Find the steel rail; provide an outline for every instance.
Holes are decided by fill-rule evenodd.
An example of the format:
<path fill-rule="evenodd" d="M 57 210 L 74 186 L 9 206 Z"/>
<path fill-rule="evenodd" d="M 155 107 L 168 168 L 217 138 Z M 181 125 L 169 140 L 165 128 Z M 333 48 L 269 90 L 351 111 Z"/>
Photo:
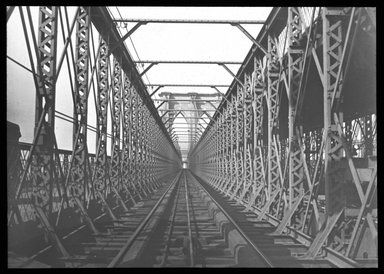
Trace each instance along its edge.
<path fill-rule="evenodd" d="M 126 253 L 139 235 L 145 227 L 156 211 L 165 197 L 166 195 L 179 180 L 181 175 L 181 171 L 179 174 L 177 174 L 174 180 L 166 190 L 147 215 L 144 220 L 143 220 L 127 242 L 119 252 L 114 258 L 111 263 L 108 264 L 107 268 L 109 268 L 116 267 Z"/>
<path fill-rule="evenodd" d="M 187 212 L 188 228 L 189 247 L 190 266 L 194 267 L 194 258 L 193 241 L 192 234 L 190 217 L 189 198 L 188 188 L 187 181 L 186 171 L 183 171 L 185 187 L 185 196 L 187 208 Z"/>
<path fill-rule="evenodd" d="M 211 195 L 203 185 L 199 181 L 197 176 L 190 171 L 190 172 L 199 184 L 205 191 L 209 197 L 221 211 L 240 234 L 256 252 L 268 267 L 274 267 L 274 266 L 265 254 L 260 250 L 257 247 L 253 242 L 244 232 L 239 226 L 231 217 L 226 211 Z"/>
<path fill-rule="evenodd" d="M 178 186 L 174 204 L 172 208 L 172 211 L 171 222 L 169 230 L 167 234 L 167 240 L 164 253 L 161 261 L 160 266 L 164 266 L 166 262 L 168 256 L 168 252 L 170 247 L 171 239 L 172 231 L 173 233 L 174 222 L 176 214 L 177 203 L 179 198 L 181 186 L 181 185 L 179 182 Z M 180 182 L 180 180 L 178 181 Z"/>
<path fill-rule="evenodd" d="M 199 234 L 199 229 L 197 223 L 195 211 L 193 205 L 193 203 L 191 203 L 191 208 L 192 218 L 191 216 L 192 221 L 194 224 L 196 237 L 198 238 L 200 237 Z M 195 188 L 193 189 L 197 189 L 199 187 L 195 185 Z"/>

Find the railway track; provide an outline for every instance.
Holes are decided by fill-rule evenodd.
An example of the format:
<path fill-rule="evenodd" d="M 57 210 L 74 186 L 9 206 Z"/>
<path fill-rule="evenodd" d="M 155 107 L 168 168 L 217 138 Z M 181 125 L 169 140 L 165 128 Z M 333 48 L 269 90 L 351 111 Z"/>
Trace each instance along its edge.
<path fill-rule="evenodd" d="M 45 264 L 51 267 L 68 267 L 72 268 L 93 267 L 103 268 L 118 267 L 302 267 L 306 268 L 317 267 L 338 267 L 329 260 L 325 259 L 307 259 L 300 257 L 307 251 L 307 247 L 287 235 L 271 235 L 275 227 L 265 221 L 257 221 L 257 214 L 245 210 L 245 207 L 226 198 L 188 170 L 183 170 L 176 175 L 171 182 L 162 186 L 146 201 L 138 203 L 127 211 L 119 212 L 117 220 L 109 220 L 101 217 L 95 224 L 100 233 L 95 235 L 84 229 L 81 234 L 79 229 L 65 239 L 64 244 L 71 256 L 67 258 L 61 258 L 53 249 L 45 251 L 31 257 L 35 262 Z"/>
<path fill-rule="evenodd" d="M 208 198 L 204 191 L 194 178 L 188 171 L 184 171 L 181 177 L 172 203 L 166 211 L 141 257 L 132 265 L 139 267 L 149 266 L 158 267 L 229 267 L 238 266 L 244 258 L 244 253 L 240 259 L 239 249 L 244 247 L 244 243 L 241 238 L 235 239 L 240 236 L 237 234 L 226 235 L 223 222 L 228 224 L 228 221 L 219 217 L 219 213 L 212 200 Z"/>

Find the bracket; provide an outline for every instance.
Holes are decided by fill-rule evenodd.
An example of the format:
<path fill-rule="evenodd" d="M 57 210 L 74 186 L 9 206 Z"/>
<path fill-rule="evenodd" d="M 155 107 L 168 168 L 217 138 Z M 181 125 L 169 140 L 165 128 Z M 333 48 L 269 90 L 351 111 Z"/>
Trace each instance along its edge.
<path fill-rule="evenodd" d="M 144 25 L 148 23 L 146 22 L 139 22 L 130 30 L 114 45 L 110 48 L 108 55 L 109 55 L 116 49 L 121 46 L 124 41 L 130 36 L 142 25 Z"/>
<path fill-rule="evenodd" d="M 234 76 L 235 81 L 236 80 L 243 88 L 244 86 L 240 79 L 238 78 L 237 77 L 225 64 L 221 63 L 217 64 L 225 68 L 228 72 L 229 73 L 230 73 L 233 78 Z"/>
<path fill-rule="evenodd" d="M 142 72 L 141 72 L 139 76 L 141 77 L 151 68 L 155 65 L 159 64 L 157 63 L 152 63 Z"/>
<path fill-rule="evenodd" d="M 151 97 L 161 88 L 165 86 L 158 86 L 155 91 L 154 91 L 150 94 L 150 98 Z"/>
<path fill-rule="evenodd" d="M 156 111 L 157 110 L 166 102 L 168 101 L 163 101 L 160 105 L 156 107 Z"/>
<path fill-rule="evenodd" d="M 230 25 L 235 26 L 241 30 L 260 50 L 262 50 L 265 55 L 267 55 L 268 54 L 266 49 L 258 42 L 252 37 L 252 35 L 239 24 L 232 24 Z"/>

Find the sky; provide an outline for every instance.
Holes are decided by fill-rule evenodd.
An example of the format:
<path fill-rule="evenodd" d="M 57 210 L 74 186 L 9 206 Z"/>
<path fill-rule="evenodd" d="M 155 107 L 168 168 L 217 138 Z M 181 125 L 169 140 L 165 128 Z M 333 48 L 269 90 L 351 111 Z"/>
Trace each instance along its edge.
<path fill-rule="evenodd" d="M 237 61 L 242 62 L 253 44 L 238 28 L 230 25 L 212 24 L 152 24 L 142 25 L 124 42 L 133 60 L 203 61 Z M 272 8 L 268 7 L 108 7 L 112 16 L 117 19 L 123 18 L 160 19 L 243 20 L 266 20 Z M 22 137 L 19 141 L 31 143 L 33 138 L 35 90 L 31 73 L 7 58 L 7 120 L 20 125 Z M 230 85 L 234 79 L 223 67 L 216 65 L 178 64 L 159 64 L 151 68 L 143 78 L 145 84 L 187 84 Z M 27 68 L 31 68 L 18 6 L 7 23 L 7 56 L 19 62 Z M 64 60 L 56 86 L 56 110 L 66 114 L 72 116 L 73 108 L 68 68 Z M 56 118 L 55 123 L 55 129 L 58 147 L 62 149 L 72 149 L 72 123 Z M 211 88 L 181 87 L 164 87 L 157 92 L 175 92 L 186 93 L 190 92 L 207 93 L 216 92 Z M 96 124 L 93 92 L 89 95 L 88 124 L 95 126 Z M 262 25 L 242 25 L 253 37 L 257 37 Z M 88 148 L 91 153 L 95 151 L 95 133 L 88 131 Z M 58 57 L 62 54 L 64 45 L 61 26 L 59 24 Z M 37 24 L 38 7 L 30 7 L 35 31 Z M 121 24 L 118 28 L 123 35 L 137 23 L 129 23 L 125 25 Z M 73 19 L 75 7 L 68 7 L 69 25 Z M 96 31 L 93 27 L 94 39 L 94 48 L 98 45 L 98 36 Z M 235 75 L 241 65 L 228 65 Z M 144 70 L 148 64 L 136 67 L 140 72 Z M 111 120 L 108 119 L 108 132 L 111 133 Z M 110 154 L 111 139 L 108 139 L 108 154 Z M 220 91 L 225 94 L 228 88 L 222 87 Z M 180 144 L 181 149 L 185 148 L 188 144 Z M 152 93 L 153 88 L 149 87 L 147 92 Z M 26 18 L 26 7 L 22 7 Z M 74 35 L 72 35 L 73 46 L 75 44 Z M 160 98 L 156 95 L 152 98 Z"/>

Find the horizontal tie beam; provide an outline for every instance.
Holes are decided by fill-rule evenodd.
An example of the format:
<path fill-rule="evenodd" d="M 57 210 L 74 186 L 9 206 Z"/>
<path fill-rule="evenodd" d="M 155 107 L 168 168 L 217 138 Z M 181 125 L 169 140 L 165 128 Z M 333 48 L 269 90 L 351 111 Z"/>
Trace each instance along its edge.
<path fill-rule="evenodd" d="M 213 99 L 153 99 L 153 101 L 165 101 L 170 102 L 181 101 L 185 101 L 202 102 L 221 102 L 221 100 Z"/>
<path fill-rule="evenodd" d="M 181 109 L 180 109 L 160 109 L 160 111 L 168 111 L 166 112 L 171 113 L 181 111 L 197 112 L 206 112 L 208 111 L 213 112 L 216 110 L 214 109 L 195 110 Z"/>
<path fill-rule="evenodd" d="M 124 18 L 120 19 L 116 19 L 112 21 L 117 22 L 135 22 L 140 23 L 138 22 L 145 23 L 173 23 L 200 24 L 264 24 L 266 20 L 194 20 L 172 19 L 153 19 L 133 18 Z"/>
<path fill-rule="evenodd" d="M 203 84 L 146 84 L 144 85 L 149 87 L 156 86 L 163 86 L 180 87 L 214 87 L 212 86 L 219 87 L 228 87 L 231 85 L 227 85 L 217 84 L 218 85 L 212 84 L 207 85 Z"/>
<path fill-rule="evenodd" d="M 219 64 L 224 64 L 239 65 L 243 64 L 243 62 L 237 61 L 170 61 L 166 60 L 162 61 L 153 60 L 136 60 L 133 62 L 144 64 L 144 63 L 157 64 L 210 64 L 214 65 Z"/>

